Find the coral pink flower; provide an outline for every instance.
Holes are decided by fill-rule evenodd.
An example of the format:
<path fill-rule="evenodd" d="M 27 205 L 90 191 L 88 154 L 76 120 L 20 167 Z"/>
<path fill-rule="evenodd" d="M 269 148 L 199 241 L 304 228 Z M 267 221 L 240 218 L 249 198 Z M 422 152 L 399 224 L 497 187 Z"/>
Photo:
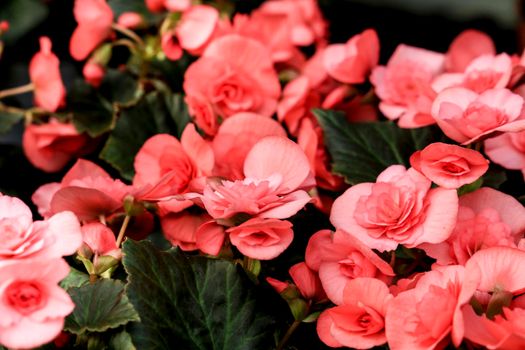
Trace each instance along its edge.
<path fill-rule="evenodd" d="M 486 54 L 491 55 L 495 55 L 496 53 L 495 45 L 490 37 L 484 33 L 476 30 L 469 29 L 462 32 L 453 40 L 446 54 L 445 64 L 447 71 L 455 73 L 456 72 L 464 72 L 468 65 L 476 58 Z"/>
<path fill-rule="evenodd" d="M 160 12 L 164 10 L 165 9 L 164 2 L 165 4 L 165 0 L 145 0 L 145 4 L 149 11 L 154 12 Z"/>
<path fill-rule="evenodd" d="M 419 246 L 431 256 L 437 259 L 437 264 L 460 264 L 464 265 L 471 256 L 478 251 L 496 246 L 503 246 L 516 247 L 525 232 L 525 208 L 515 199 L 511 196 L 490 188 L 482 188 L 460 197 L 459 204 L 458 220 L 451 236 L 443 243 L 436 245 L 427 245 Z"/>
<path fill-rule="evenodd" d="M 363 183 L 353 186 L 340 196 L 333 204 L 330 219 L 334 226 L 345 231 L 354 236 L 371 248 L 383 251 L 396 249 L 399 243 L 411 248 L 423 243 L 439 243 L 445 241 L 453 230 L 457 218 L 458 199 L 456 191 L 442 188 L 430 189 L 431 182 L 413 168 L 406 170 L 402 165 L 392 165 L 378 176 L 376 183 Z"/>
<path fill-rule="evenodd" d="M 84 243 L 95 256 L 112 256 L 117 259 L 121 256 L 120 250 L 116 244 L 116 237 L 112 230 L 105 225 L 97 222 L 94 222 L 83 225 L 81 229 Z"/>
<path fill-rule="evenodd" d="M 188 106 L 189 113 L 192 117 L 196 125 L 206 134 L 212 136 L 216 134 L 219 127 L 219 123 L 216 115 L 210 102 L 197 94 L 193 96 L 186 96 L 185 101 Z"/>
<path fill-rule="evenodd" d="M 290 133 L 295 136 L 298 134 L 300 123 L 306 117 L 311 116 L 311 109 L 314 108 L 320 107 L 321 101 L 321 96 L 316 90 L 312 89 L 310 81 L 306 76 L 302 76 L 289 82 L 284 88 L 282 98 L 277 107 L 277 114 L 279 121 L 285 123 Z"/>
<path fill-rule="evenodd" d="M 212 143 L 215 159 L 214 175 L 224 177 L 228 179 L 240 179 L 244 178 L 243 166 L 247 155 L 254 145 L 263 138 L 269 136 L 275 136 L 286 137 L 286 132 L 282 126 L 273 119 L 253 113 L 243 112 L 234 115 L 224 121 L 221 125 Z"/>
<path fill-rule="evenodd" d="M 357 349 L 367 349 L 384 344 L 387 339 L 385 335 L 385 316 L 387 312 L 387 308 L 392 298 L 388 288 L 384 283 L 376 279 L 363 277 L 348 281 L 343 292 L 344 296 L 342 302 L 337 306 L 324 311 L 320 316 L 317 323 L 317 332 L 322 341 L 331 347 L 349 347 Z"/>
<path fill-rule="evenodd" d="M 448 344 L 450 335 L 455 346 L 459 346 L 463 338 L 464 326 L 461 307 L 468 302 L 475 291 L 475 287 L 473 283 L 464 282 L 466 275 L 473 279 L 480 277 L 473 274 L 469 276 L 462 266 L 450 266 L 436 270 L 427 272 L 419 279 L 415 288 L 400 293 L 389 304 L 386 316 L 386 335 L 389 347 L 394 350 L 414 349 L 418 350 L 442 348 Z"/>
<path fill-rule="evenodd" d="M 226 230 L 229 235 L 231 243 L 244 255 L 253 259 L 266 260 L 270 260 L 275 258 L 281 254 L 291 243 L 293 239 L 293 235 L 292 224 L 288 221 L 283 220 L 260 218 L 250 219 L 238 226 L 232 227 Z"/>
<path fill-rule="evenodd" d="M 138 189 L 135 197 L 145 200 L 154 200 L 195 190 L 200 187 L 198 178 L 206 175 L 210 175 L 214 164 L 213 149 L 197 132 L 193 124 L 188 124 L 183 133 L 180 142 L 173 136 L 166 134 L 158 134 L 147 140 L 136 155 L 134 164 L 135 174 L 133 181 L 133 186 Z"/>
<path fill-rule="evenodd" d="M 83 67 L 83 75 L 86 81 L 87 82 L 94 87 L 99 87 L 105 75 L 105 68 L 101 65 L 93 61 L 89 60 Z"/>
<path fill-rule="evenodd" d="M 254 112 L 266 116 L 270 116 L 275 112 L 280 92 L 279 81 L 268 52 L 263 45 L 254 40 L 236 35 L 227 35 L 213 41 L 206 49 L 202 57 L 191 65 L 185 73 L 184 84 L 184 90 L 188 96 L 188 102 L 193 102 L 192 97 L 196 97 L 210 104 L 217 117 L 227 118 L 239 112 Z M 190 109 L 195 109 L 190 104 Z"/>
<path fill-rule="evenodd" d="M 320 301 L 326 299 L 327 297 L 323 288 L 321 282 L 317 273 L 308 267 L 308 266 L 305 262 L 301 262 L 294 265 L 289 269 L 289 273 L 292 278 L 294 283 L 297 287 L 304 298 L 308 300 Z"/>
<path fill-rule="evenodd" d="M 525 291 L 525 279 L 521 267 L 525 262 L 525 252 L 518 249 L 506 247 L 494 247 L 477 252 L 467 263 L 465 268 L 466 276 L 480 274 L 480 281 L 474 280 L 468 282 L 478 289 L 474 296 L 479 306 L 476 314 L 471 305 L 466 305 L 462 308 L 465 324 L 465 338 L 490 349 L 521 349 L 525 344 L 525 334 L 522 323 L 525 316 L 525 310 L 523 303 L 523 297 L 514 298 Z"/>
<path fill-rule="evenodd" d="M 324 289 L 329 299 L 337 304 L 341 304 L 343 299 L 343 290 L 347 282 L 353 279 L 363 277 L 369 277 L 378 279 L 388 283 L 394 273 L 390 265 L 384 261 L 369 248 L 357 239 L 343 231 L 337 231 L 334 233 L 328 230 L 321 230 L 314 234 L 309 240 L 305 255 L 305 260 L 309 267 L 318 272 Z"/>
<path fill-rule="evenodd" d="M 522 170 L 525 177 L 525 131 L 513 133 L 507 133 L 485 140 L 484 145 L 484 150 L 487 156 L 494 162 L 508 169 L 517 170 Z"/>
<path fill-rule="evenodd" d="M 225 239 L 226 234 L 222 225 L 217 224 L 213 219 L 204 223 L 197 229 L 196 236 L 196 245 L 199 250 L 206 254 L 213 255 L 218 255 L 221 249 Z"/>
<path fill-rule="evenodd" d="M 330 76 L 340 82 L 350 84 L 358 84 L 366 81 L 371 70 L 378 64 L 379 56 L 379 40 L 374 29 L 367 29 L 362 33 L 350 38 L 346 44 L 336 44 L 326 47 L 324 53 L 324 65 L 326 70 Z"/>
<path fill-rule="evenodd" d="M 60 334 L 64 325 L 64 318 L 73 311 L 75 306 L 66 292 L 57 285 L 59 281 L 66 277 L 69 271 L 69 267 L 65 261 L 60 259 L 35 259 L 0 266 L 0 311 L 2 318 L 0 325 L 0 343 L 10 348 L 23 349 L 36 348 L 51 341 Z"/>
<path fill-rule="evenodd" d="M 191 5 L 191 0 L 164 0 L 164 5 L 169 11 L 176 12 L 181 12 L 190 9 Z"/>
<path fill-rule="evenodd" d="M 436 78 L 432 85 L 433 89 L 438 93 L 449 87 L 464 87 L 478 93 L 481 93 L 487 90 L 497 88 L 505 88 L 509 83 L 511 76 L 513 67 L 511 59 L 508 55 L 504 53 L 496 56 L 490 55 L 484 55 L 477 58 L 469 64 L 463 73 L 446 73 Z"/>
<path fill-rule="evenodd" d="M 122 207 L 123 203 L 124 197 L 131 192 L 130 187 L 126 185 L 119 180 L 115 180 L 101 168 L 92 162 L 80 159 L 75 164 L 66 174 L 59 186 L 49 184 L 45 185 L 37 190 L 33 196 L 39 201 L 34 203 L 39 206 L 39 211 L 45 212 L 56 213 L 63 211 L 71 211 L 75 213 L 81 221 L 98 220 L 100 215 L 110 215 L 118 209 Z M 46 203 L 45 200 L 50 198 L 50 202 Z M 77 198 L 82 198 L 81 202 Z"/>
<path fill-rule="evenodd" d="M 40 37 L 40 51 L 34 55 L 29 65 L 29 71 L 30 79 L 34 86 L 34 93 L 35 105 L 45 109 L 51 112 L 55 112 L 60 107 L 64 104 L 66 92 L 62 80 L 59 68 L 60 62 L 56 55 L 51 51 L 52 43 L 48 37 Z"/>
<path fill-rule="evenodd" d="M 117 21 L 118 25 L 119 25 L 125 28 L 133 29 L 141 26 L 144 22 L 143 18 L 139 13 L 135 12 L 124 12 L 119 16 Z"/>
<path fill-rule="evenodd" d="M 399 127 L 414 128 L 432 124 L 435 122 L 430 114 L 431 106 L 436 94 L 431 85 L 435 77 L 442 72 L 444 64 L 444 55 L 438 53 L 404 45 L 399 45 L 386 66 L 379 66 L 374 69 L 370 78 L 381 101 L 379 107 L 382 113 L 389 119 L 394 120 L 399 119 Z"/>
<path fill-rule="evenodd" d="M 168 59 L 174 61 L 178 60 L 182 57 L 183 53 L 182 47 L 180 45 L 179 40 L 174 30 L 169 30 L 161 35 L 161 46 L 162 50 Z"/>
<path fill-rule="evenodd" d="M 14 260 L 33 258 L 45 259 L 58 258 L 67 255 L 71 255 L 79 248 L 82 243 L 82 236 L 80 230 L 80 225 L 76 217 L 70 212 L 59 213 L 44 221 L 37 221 L 33 222 L 31 211 L 20 199 L 3 195 L 0 198 L 0 227 L 2 234 L 0 237 L 0 264 Z"/>
<path fill-rule="evenodd" d="M 246 157 L 244 164 L 244 173 L 246 177 L 242 180 L 230 181 L 223 180 L 216 184 L 208 184 L 204 191 L 202 201 L 209 214 L 216 219 L 228 219 L 240 213 L 266 218 L 284 219 L 294 215 L 310 201 L 310 197 L 305 191 L 298 188 L 310 183 L 309 181 L 311 174 L 308 160 L 298 145 L 286 138 L 277 136 L 267 136 L 254 145 Z"/>
<path fill-rule="evenodd" d="M 482 176 L 488 169 L 488 161 L 479 152 L 454 145 L 439 143 L 433 143 L 421 151 L 416 152 L 410 157 L 410 162 L 413 167 L 439 186 L 446 188 L 456 189 L 466 184 L 470 184 Z"/>
<path fill-rule="evenodd" d="M 523 98 L 506 89 L 492 89 L 479 94 L 464 88 L 458 87 L 446 89 L 437 96 L 432 106 L 432 115 L 444 133 L 452 139 L 464 145 L 471 143 L 496 132 L 517 132 L 525 129 L 525 120 L 519 120 L 523 105 Z"/>
<path fill-rule="evenodd" d="M 83 60 L 100 44 L 111 34 L 111 30 L 113 19 L 113 12 L 105 0 L 75 0 L 74 11 L 74 15 L 78 25 L 71 38 L 70 45 L 70 52 L 72 57 L 77 60 Z"/>
<path fill-rule="evenodd" d="M 213 37 L 217 32 L 219 28 L 219 11 L 212 6 L 204 5 L 197 5 L 184 12 L 175 30 L 181 47 L 193 55 L 200 55 L 211 41 Z"/>
<path fill-rule="evenodd" d="M 187 212 L 182 212 L 178 213 L 169 213 L 160 218 L 161 226 L 165 237 L 175 246 L 179 247 L 185 251 L 197 250 L 197 240 L 196 236 L 197 230 L 200 226 L 211 219 L 210 215 L 204 214 L 195 215 Z"/>
<path fill-rule="evenodd" d="M 87 135 L 78 133 L 72 123 L 61 123 L 52 117 L 47 124 L 31 124 L 26 126 L 23 136 L 22 143 L 24 152 L 29 161 L 36 167 L 47 172 L 55 172 L 61 170 L 71 159 L 84 153 L 89 150 L 88 144 L 90 140 Z"/>

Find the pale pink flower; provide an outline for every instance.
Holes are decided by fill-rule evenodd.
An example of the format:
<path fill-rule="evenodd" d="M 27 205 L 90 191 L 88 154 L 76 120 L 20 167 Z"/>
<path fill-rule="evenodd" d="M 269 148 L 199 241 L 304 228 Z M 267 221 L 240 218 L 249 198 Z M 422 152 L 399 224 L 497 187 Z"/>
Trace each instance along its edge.
<path fill-rule="evenodd" d="M 70 52 L 72 57 L 77 60 L 83 60 L 87 58 L 91 52 L 111 34 L 111 28 L 113 20 L 113 13 L 110 7 L 105 0 L 75 0 L 74 9 L 74 15 L 78 25 L 71 38 L 70 45 Z"/>
<path fill-rule="evenodd" d="M 410 158 L 410 162 L 413 167 L 439 186 L 446 188 L 456 189 L 466 184 L 473 183 L 485 173 L 488 169 L 488 161 L 477 151 L 465 148 L 459 146 L 442 143 L 432 143 L 421 151 L 415 152 Z"/>
<path fill-rule="evenodd" d="M 415 288 L 400 293 L 389 304 L 385 321 L 386 335 L 389 347 L 393 350 L 415 349 L 413 350 L 440 349 L 450 342 L 450 337 L 455 346 L 459 346 L 463 338 L 465 323 L 464 325 L 461 307 L 468 303 L 475 290 L 473 284 L 465 281 L 467 275 L 473 280 L 480 277 L 473 274 L 469 276 L 462 266 L 449 266 L 444 268 L 427 272 L 419 279 Z"/>
<path fill-rule="evenodd" d="M 462 87 L 457 87 L 444 90 L 436 98 L 432 106 L 432 115 L 444 133 L 453 140 L 465 145 L 498 132 L 517 132 L 525 129 L 525 121 L 520 119 L 523 105 L 523 98 L 506 89 L 491 89 L 480 94 Z"/>
<path fill-rule="evenodd" d="M 434 124 L 434 120 L 430 114 L 432 103 L 436 95 L 431 85 L 436 76 L 443 71 L 444 63 L 444 55 L 439 53 L 405 45 L 399 45 L 385 67 L 380 65 L 374 69 L 370 78 L 377 94 L 381 100 L 379 107 L 382 113 L 390 120 L 399 120 L 399 127 L 414 128 Z"/>
<path fill-rule="evenodd" d="M 240 213 L 266 218 L 285 219 L 297 213 L 304 205 L 310 201 L 310 196 L 303 190 L 299 189 L 307 183 L 311 175 L 308 160 L 299 146 L 286 138 L 278 136 L 268 136 L 256 143 L 247 155 L 244 162 L 244 179 L 232 181 L 222 180 L 215 184 L 211 182 L 203 191 L 202 201 L 209 214 L 216 219 L 228 219 Z"/>
<path fill-rule="evenodd" d="M 256 217 L 244 222 L 240 225 L 225 230 L 229 235 L 230 242 L 244 255 L 251 258 L 261 260 L 270 260 L 275 258 L 281 254 L 291 243 L 293 239 L 293 234 L 292 225 L 289 221 L 270 218 L 266 218 Z"/>
<path fill-rule="evenodd" d="M 431 182 L 413 168 L 406 170 L 402 165 L 393 165 L 382 172 L 378 177 L 375 183 L 362 183 L 353 186 L 340 196 L 333 204 L 330 219 L 332 223 L 337 229 L 341 229 L 354 236 L 371 248 L 383 251 L 396 249 L 399 243 L 411 248 L 423 243 L 439 243 L 445 241 L 450 235 L 456 222 L 458 203 L 457 191 L 441 188 L 431 189 Z"/>
<path fill-rule="evenodd" d="M 54 113 L 59 108 L 64 105 L 66 93 L 59 68 L 60 62 L 56 55 L 51 51 L 52 47 L 51 40 L 47 37 L 40 37 L 40 51 L 34 55 L 29 64 L 29 73 L 30 79 L 34 87 L 34 95 L 35 105 Z"/>
<path fill-rule="evenodd" d="M 361 277 L 347 282 L 344 288 L 342 301 L 332 308 L 328 309 L 321 314 L 317 322 L 317 332 L 321 340 L 330 347 L 349 347 L 357 349 L 367 349 L 384 344 L 387 340 L 385 333 L 385 317 L 387 313 L 387 308 L 393 297 L 385 283 L 373 278 Z"/>
<path fill-rule="evenodd" d="M 94 255 L 96 260 L 100 256 L 111 256 L 117 259 L 121 257 L 120 250 L 116 243 L 116 238 L 114 232 L 108 227 L 98 222 L 91 222 L 93 223 L 88 223 L 82 226 L 81 230 L 84 244 L 89 248 L 90 252 Z M 93 262 L 96 266 L 96 261 Z"/>
<path fill-rule="evenodd" d="M 346 44 L 333 44 L 325 48 L 324 53 L 324 65 L 327 72 L 331 77 L 340 82 L 350 84 L 358 84 L 366 81 L 372 69 L 378 64 L 379 56 L 379 40 L 374 29 L 367 29 L 360 34 L 356 35 L 348 40 Z"/>
<path fill-rule="evenodd" d="M 53 340 L 63 329 L 65 317 L 72 312 L 75 306 L 66 292 L 57 285 L 59 281 L 66 277 L 69 271 L 69 267 L 63 259 L 31 259 L 4 265 L 0 264 L 0 313 L 2 317 L 0 324 L 0 343 L 10 348 L 23 349 L 36 348 Z"/>
<path fill-rule="evenodd" d="M 525 177 L 525 131 L 519 132 L 510 132 L 485 140 L 484 145 L 484 150 L 487 156 L 494 162 L 508 169 L 515 170 L 522 170 Z"/>
<path fill-rule="evenodd" d="M 117 23 L 121 26 L 125 28 L 133 29 L 142 26 L 144 22 L 142 15 L 136 12 L 123 12 L 118 18 Z"/>
<path fill-rule="evenodd" d="M 30 124 L 25 127 L 24 133 L 22 139 L 22 144 L 24 153 L 30 162 L 37 168 L 47 172 L 55 172 L 61 170 L 70 160 L 87 152 L 91 149 L 89 144 L 90 140 L 86 134 L 79 134 L 72 123 L 62 123 L 52 117 L 47 124 Z"/>
<path fill-rule="evenodd" d="M 464 72 L 468 65 L 476 58 L 484 54 L 495 55 L 496 51 L 494 43 L 490 37 L 484 33 L 473 29 L 462 31 L 452 42 L 446 54 L 445 62 L 446 70 L 453 73 L 460 72 Z"/>
<path fill-rule="evenodd" d="M 180 46 L 191 54 L 194 55 L 201 55 L 205 49 L 219 31 L 219 11 L 212 6 L 204 5 L 196 5 L 198 6 L 193 6 L 183 13 L 182 17 L 175 30 Z"/>
<path fill-rule="evenodd" d="M 254 112 L 266 116 L 270 116 L 276 111 L 277 101 L 281 92 L 278 78 L 268 52 L 264 46 L 255 40 L 235 35 L 226 35 L 215 40 L 208 46 L 201 57 L 189 67 L 185 74 L 184 81 L 184 89 L 189 99 L 196 97 L 205 103 L 209 103 L 217 117 L 227 118 L 239 112 Z"/>
<path fill-rule="evenodd" d="M 434 80 L 432 87 L 438 93 L 449 87 L 463 87 L 478 93 L 481 93 L 489 89 L 504 88 L 508 85 L 512 74 L 513 66 L 511 59 L 507 54 L 503 53 L 499 55 L 484 55 L 475 59 L 468 65 L 463 73 L 444 73 Z"/>
<path fill-rule="evenodd" d="M 321 230 L 314 234 L 309 240 L 305 255 L 305 259 L 308 266 L 319 273 L 319 277 L 329 299 L 337 304 L 341 304 L 343 299 L 343 291 L 347 282 L 353 279 L 363 277 L 375 278 L 388 283 L 394 274 L 391 266 L 360 241 L 342 230 L 334 233 L 328 230 Z"/>

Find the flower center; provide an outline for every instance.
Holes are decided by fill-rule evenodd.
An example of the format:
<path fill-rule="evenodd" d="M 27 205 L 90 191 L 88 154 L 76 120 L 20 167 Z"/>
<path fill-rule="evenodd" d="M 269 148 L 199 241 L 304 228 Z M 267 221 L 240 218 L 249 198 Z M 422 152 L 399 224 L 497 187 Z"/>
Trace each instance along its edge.
<path fill-rule="evenodd" d="M 44 307 L 45 302 L 42 291 L 37 283 L 24 281 L 18 281 L 9 285 L 5 291 L 5 295 L 8 304 L 22 314 L 26 315 Z"/>

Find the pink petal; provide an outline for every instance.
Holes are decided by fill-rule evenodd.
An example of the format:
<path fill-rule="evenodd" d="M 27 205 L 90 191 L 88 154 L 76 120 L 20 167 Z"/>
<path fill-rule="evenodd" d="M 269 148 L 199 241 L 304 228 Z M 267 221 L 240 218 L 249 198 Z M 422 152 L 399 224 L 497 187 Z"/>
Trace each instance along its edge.
<path fill-rule="evenodd" d="M 77 215 L 80 220 L 98 220 L 100 215 L 106 215 L 112 213 L 123 205 L 119 202 L 98 190 L 74 186 L 70 186 L 57 191 L 51 202 L 51 209 L 53 213 L 58 213 L 64 211 L 71 211 Z M 78 199 L 82 197 L 82 201 Z"/>
<path fill-rule="evenodd" d="M 210 175 L 214 166 L 214 156 L 212 146 L 199 135 L 195 128 L 195 124 L 188 124 L 181 135 L 181 143 L 182 147 L 190 159 L 194 162 L 204 175 Z"/>
<path fill-rule="evenodd" d="M 221 250 L 225 237 L 224 228 L 216 223 L 215 221 L 208 221 L 199 227 L 196 233 L 196 242 L 197 248 L 206 254 L 217 256 Z"/>
<path fill-rule="evenodd" d="M 191 52 L 202 48 L 211 38 L 215 30 L 219 20 L 219 11 L 213 7 L 205 5 L 192 6 L 192 7 L 182 15 L 181 21 L 177 27 L 176 32 L 182 48 Z"/>
<path fill-rule="evenodd" d="M 496 53 L 495 45 L 490 37 L 484 33 L 476 30 L 469 29 L 464 31 L 457 36 L 451 44 L 446 55 L 446 66 L 448 71 L 455 72 L 463 72 L 473 59 L 484 54 L 488 54 L 495 55 Z"/>

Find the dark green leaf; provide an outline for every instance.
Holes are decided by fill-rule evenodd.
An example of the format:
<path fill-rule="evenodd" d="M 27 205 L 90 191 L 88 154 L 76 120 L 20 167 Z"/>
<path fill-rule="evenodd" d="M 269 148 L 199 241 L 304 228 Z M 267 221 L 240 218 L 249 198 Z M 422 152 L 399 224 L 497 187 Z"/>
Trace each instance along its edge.
<path fill-rule="evenodd" d="M 76 306 L 73 312 L 66 318 L 65 329 L 66 330 L 75 334 L 81 334 L 87 331 L 92 332 L 103 332 L 109 329 L 118 327 L 134 321 L 139 321 L 138 315 L 130 303 L 124 292 L 124 284 L 118 280 L 101 279 L 92 284 L 87 284 L 80 287 L 73 287 L 67 290 Z"/>
<path fill-rule="evenodd" d="M 70 270 L 69 274 L 60 282 L 60 286 L 64 289 L 68 289 L 74 287 L 80 287 L 89 283 L 89 275 L 76 269 L 71 267 Z"/>
<path fill-rule="evenodd" d="M 123 72 L 115 69 L 108 69 L 98 90 L 101 95 L 107 100 L 114 103 L 124 104 L 134 100 L 137 96 L 138 83 L 137 79 L 127 72 Z"/>
<path fill-rule="evenodd" d="M 123 12 L 135 12 L 141 14 L 145 20 L 151 23 L 158 17 L 151 13 L 147 8 L 145 4 L 144 0 L 108 0 L 108 4 L 112 9 L 116 17 L 120 16 Z"/>
<path fill-rule="evenodd" d="M 489 187 L 497 189 L 505 182 L 507 181 L 507 177 L 506 173 L 504 169 L 500 167 L 492 167 L 491 165 L 491 167 L 483 177 L 483 186 L 485 187 Z"/>
<path fill-rule="evenodd" d="M 397 164 L 408 166 L 410 155 L 416 150 L 421 149 L 430 143 L 438 141 L 438 133 L 431 127 L 412 129 L 402 129 L 391 122 L 349 123 L 343 113 L 326 110 L 313 110 L 324 132 L 325 141 L 333 162 L 333 172 L 344 177 L 347 183 L 354 184 L 365 182 L 374 182 L 378 174 L 390 165 Z"/>
<path fill-rule="evenodd" d="M 8 20 L 11 28 L 2 36 L 2 40 L 9 44 L 13 43 L 29 31 L 34 28 L 46 18 L 48 14 L 48 9 L 41 0 L 2 0 L 0 3 L 0 20 Z"/>
<path fill-rule="evenodd" d="M 458 189 L 458 195 L 460 196 L 474 191 L 478 189 L 482 186 L 483 182 L 483 178 L 479 178 L 479 179 L 472 183 L 464 185 Z"/>
<path fill-rule="evenodd" d="M 124 258 L 123 264 L 129 276 L 127 291 L 129 298 L 140 315 L 142 322 L 130 326 L 128 330 L 136 347 L 140 349 L 172 349 L 175 343 L 179 349 L 223 350 L 252 349 L 268 349 L 272 341 L 273 325 L 272 318 L 260 309 L 262 305 L 257 301 L 253 285 L 244 274 L 241 269 L 230 262 L 202 257 L 188 257 L 175 249 L 165 252 L 158 251 L 150 242 L 144 241 L 138 242 L 127 240 L 123 246 Z"/>
<path fill-rule="evenodd" d="M 158 92 L 152 92 L 135 105 L 128 107 L 123 107 L 119 118 L 113 131 L 100 155 L 101 158 L 106 161 L 119 171 L 124 178 L 131 180 L 134 174 L 133 162 L 136 154 L 147 139 L 152 136 L 159 133 L 176 133 L 178 129 L 174 122 L 179 122 L 178 118 L 182 112 L 172 109 L 178 105 L 174 103 L 168 105 L 169 98 L 165 94 Z M 173 97 L 173 99 L 182 99 L 179 97 Z"/>
<path fill-rule="evenodd" d="M 184 101 L 182 95 L 178 94 L 165 94 L 165 101 L 168 109 L 169 115 L 175 124 L 176 128 L 176 135 L 180 138 L 184 129 L 191 119 L 190 118 L 187 105 Z"/>
<path fill-rule="evenodd" d="M 0 112 L 0 134 L 4 134 L 9 132 L 12 128 L 13 127 L 22 120 L 24 119 L 24 115 L 22 114 L 12 113 L 1 111 Z"/>

